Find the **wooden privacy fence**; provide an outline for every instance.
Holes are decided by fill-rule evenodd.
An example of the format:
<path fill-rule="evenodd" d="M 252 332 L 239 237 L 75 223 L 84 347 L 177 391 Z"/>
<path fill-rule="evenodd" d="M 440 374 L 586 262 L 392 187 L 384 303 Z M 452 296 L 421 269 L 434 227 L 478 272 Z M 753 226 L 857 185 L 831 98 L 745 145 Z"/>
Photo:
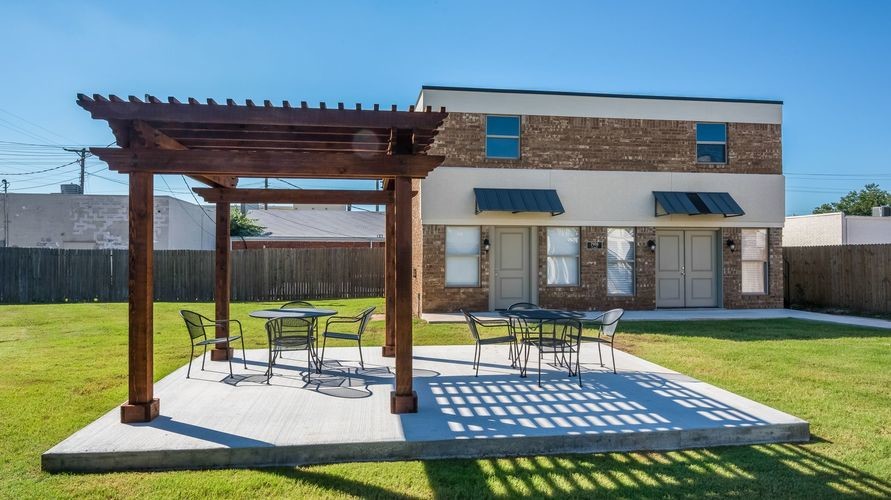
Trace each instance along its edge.
<path fill-rule="evenodd" d="M 261 249 L 232 251 L 232 301 L 279 301 L 301 298 L 315 299 L 382 296 L 384 283 L 384 248 L 326 248 L 322 249 Z M 0 248 L 0 303 L 43 303 L 91 301 L 127 301 L 128 255 L 127 250 L 69 250 L 30 248 Z M 164 250 L 154 252 L 154 300 L 159 301 L 213 301 L 214 252 L 205 250 Z"/>
<path fill-rule="evenodd" d="M 784 247 L 786 302 L 791 305 L 798 305 L 848 309 L 853 311 L 883 313 L 891 313 L 891 244 L 876 245 L 858 245 L 795 247 Z"/>

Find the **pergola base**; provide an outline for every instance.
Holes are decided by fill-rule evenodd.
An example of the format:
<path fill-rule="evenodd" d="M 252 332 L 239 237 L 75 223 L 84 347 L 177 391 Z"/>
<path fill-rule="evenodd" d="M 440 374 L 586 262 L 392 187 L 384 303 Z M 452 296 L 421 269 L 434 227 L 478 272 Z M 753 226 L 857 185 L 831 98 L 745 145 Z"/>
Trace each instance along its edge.
<path fill-rule="evenodd" d="M 418 400 L 417 391 L 412 391 L 411 395 L 397 395 L 395 391 L 392 391 L 390 395 L 390 407 L 391 413 L 397 414 L 412 413 L 417 413 L 418 409 Z"/>
<path fill-rule="evenodd" d="M 159 415 L 160 408 L 159 399 L 154 397 L 150 402 L 142 403 L 128 403 L 121 405 L 121 423 L 141 423 L 151 421 Z"/>
<path fill-rule="evenodd" d="M 232 359 L 234 350 L 232 347 L 227 348 L 222 348 L 214 349 L 210 352 L 210 356 L 211 360 L 216 361 L 224 361 Z"/>
<path fill-rule="evenodd" d="M 395 346 L 391 345 L 385 345 L 383 346 L 382 347 L 382 356 L 385 357 L 395 357 L 396 352 L 395 350 Z"/>

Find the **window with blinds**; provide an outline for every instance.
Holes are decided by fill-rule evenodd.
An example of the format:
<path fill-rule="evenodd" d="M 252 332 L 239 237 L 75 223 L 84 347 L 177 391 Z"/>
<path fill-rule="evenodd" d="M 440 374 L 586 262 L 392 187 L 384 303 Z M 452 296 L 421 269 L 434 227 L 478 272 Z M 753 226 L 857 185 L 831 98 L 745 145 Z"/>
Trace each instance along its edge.
<path fill-rule="evenodd" d="M 767 293 L 768 247 L 767 229 L 743 229 L 741 236 L 741 253 L 742 267 L 741 271 L 742 293 L 760 294 Z"/>
<path fill-rule="evenodd" d="M 634 228 L 609 228 L 607 236 L 607 295 L 625 296 L 634 294 L 635 284 L 634 274 L 635 266 Z"/>
<path fill-rule="evenodd" d="M 480 250 L 480 227 L 476 226 L 446 226 L 445 251 L 446 256 L 445 263 L 445 276 L 446 286 L 458 287 L 479 286 Z"/>
<path fill-rule="evenodd" d="M 579 284 L 579 262 L 580 240 L 578 227 L 548 227 L 547 232 L 547 285 L 552 286 L 575 286 Z"/>

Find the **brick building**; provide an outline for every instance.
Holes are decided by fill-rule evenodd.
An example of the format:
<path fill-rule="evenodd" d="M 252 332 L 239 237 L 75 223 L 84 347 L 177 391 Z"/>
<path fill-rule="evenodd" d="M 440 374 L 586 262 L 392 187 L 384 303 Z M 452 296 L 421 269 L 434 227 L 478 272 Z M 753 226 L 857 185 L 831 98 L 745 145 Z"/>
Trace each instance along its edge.
<path fill-rule="evenodd" d="M 662 97 L 436 87 L 424 86 L 416 106 L 446 107 L 450 114 L 429 153 L 445 155 L 447 160 L 421 183 L 416 205 L 414 281 L 415 312 L 498 309 L 516 302 L 534 302 L 543 306 L 575 309 L 691 307 L 757 308 L 783 306 L 782 231 L 784 216 L 784 184 L 781 141 L 782 101 Z"/>

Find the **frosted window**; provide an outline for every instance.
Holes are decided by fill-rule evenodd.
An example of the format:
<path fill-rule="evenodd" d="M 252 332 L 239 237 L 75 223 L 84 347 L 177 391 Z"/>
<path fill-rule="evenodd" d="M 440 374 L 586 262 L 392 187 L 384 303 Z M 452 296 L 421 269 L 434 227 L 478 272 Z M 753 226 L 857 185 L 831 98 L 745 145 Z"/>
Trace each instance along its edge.
<path fill-rule="evenodd" d="M 580 248 L 579 227 L 552 227 L 547 229 L 547 285 L 570 286 L 579 285 L 579 252 Z"/>
<path fill-rule="evenodd" d="M 446 286 L 479 286 L 480 227 L 451 226 L 446 228 L 446 243 L 445 276 Z"/>

